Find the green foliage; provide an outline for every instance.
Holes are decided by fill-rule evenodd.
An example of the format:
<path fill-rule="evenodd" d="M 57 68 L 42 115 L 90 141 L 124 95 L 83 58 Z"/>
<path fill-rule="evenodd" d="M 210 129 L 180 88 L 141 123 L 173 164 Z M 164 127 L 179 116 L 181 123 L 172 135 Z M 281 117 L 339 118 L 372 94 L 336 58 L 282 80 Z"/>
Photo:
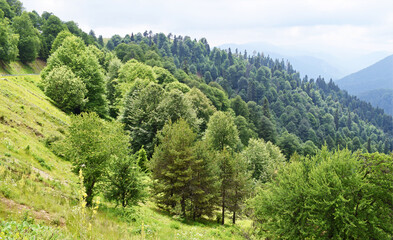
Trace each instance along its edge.
<path fill-rule="evenodd" d="M 238 94 L 235 98 L 231 99 L 231 107 L 234 111 L 237 117 L 238 115 L 242 116 L 247 120 L 249 119 L 249 115 L 250 115 L 247 105 L 241 98 Z"/>
<path fill-rule="evenodd" d="M 239 136 L 240 139 L 242 144 L 245 146 L 247 146 L 250 138 L 256 138 L 257 136 L 257 135 L 254 130 L 254 126 L 248 123 L 246 119 L 242 116 L 238 115 L 234 120 L 236 126 L 238 130 Z"/>
<path fill-rule="evenodd" d="M 132 155 L 130 156 L 121 156 L 121 158 L 115 156 L 109 161 L 106 173 L 105 195 L 108 200 L 114 201 L 118 204 L 121 204 L 123 208 L 131 205 L 135 205 L 146 197 L 146 193 L 144 190 L 145 187 L 142 181 L 142 176 L 138 165 L 136 161 L 136 156 Z"/>
<path fill-rule="evenodd" d="M 138 79 L 143 80 L 151 81 L 152 82 L 156 82 L 155 75 L 155 74 L 152 67 L 146 65 L 135 60 L 131 60 L 126 63 L 118 70 L 119 74 L 118 79 L 117 91 L 121 93 L 120 96 L 123 97 L 128 93 L 134 81 Z"/>
<path fill-rule="evenodd" d="M 234 171 L 232 178 L 232 185 L 229 192 L 228 197 L 229 199 L 228 210 L 232 212 L 232 223 L 235 224 L 236 222 L 236 216 L 240 215 L 240 214 L 244 208 L 245 201 L 249 196 L 251 192 L 251 175 L 248 169 L 247 165 L 247 161 L 244 157 L 243 159 L 240 154 L 234 154 L 234 161 L 232 162 Z"/>
<path fill-rule="evenodd" d="M 28 221 L 19 222 L 13 221 L 0 221 L 0 238 L 3 239 L 54 239 L 52 240 L 61 239 L 71 239 L 65 235 L 59 230 L 55 229 L 55 228 L 32 223 Z"/>
<path fill-rule="evenodd" d="M 116 122 L 106 122 L 100 119 L 96 113 L 82 113 L 81 115 L 71 117 L 71 123 L 67 136 L 61 144 L 62 151 L 66 158 L 72 161 L 74 173 L 79 173 L 79 169 L 83 169 L 84 185 L 85 186 L 87 195 L 86 200 L 88 206 L 91 206 L 93 197 L 97 193 L 96 186 L 103 180 L 105 170 L 110 160 L 115 156 L 120 159 L 124 158 L 128 152 L 128 142 L 129 140 L 123 129 L 122 125 Z"/>
<path fill-rule="evenodd" d="M 165 86 L 165 90 L 168 92 L 169 92 L 174 89 L 176 89 L 185 94 L 189 92 L 190 90 L 190 89 L 186 84 L 182 83 L 175 81 L 177 82 L 171 82 Z"/>
<path fill-rule="evenodd" d="M 298 137 L 295 135 L 286 131 L 287 132 L 284 132 L 278 140 L 278 145 L 287 159 L 288 161 L 294 152 L 299 151 L 300 145 Z"/>
<path fill-rule="evenodd" d="M 196 138 L 196 135 L 188 125 L 186 121 L 181 118 L 179 121 L 173 124 L 170 122 L 159 132 L 158 137 L 160 144 L 156 147 L 150 163 L 150 168 L 154 181 L 153 189 L 159 206 L 171 211 L 175 210 L 175 207 L 180 205 L 182 216 L 186 216 L 186 211 L 187 201 L 190 197 L 192 193 L 192 189 L 190 187 L 193 173 L 192 166 L 194 159 L 192 152 L 192 147 Z"/>
<path fill-rule="evenodd" d="M 168 84 L 173 82 L 177 82 L 177 78 L 176 80 L 173 75 L 167 70 L 163 68 L 154 66 L 156 67 L 153 67 L 153 70 L 155 74 L 155 77 L 159 84 Z"/>
<path fill-rule="evenodd" d="M 46 60 L 49 56 L 51 51 L 51 49 L 53 42 L 58 34 L 62 31 L 67 29 L 67 28 L 58 17 L 54 15 L 50 15 L 49 17 L 44 23 L 42 27 L 41 41 L 42 43 L 40 54 L 40 57 Z"/>
<path fill-rule="evenodd" d="M 197 118 L 196 113 L 191 103 L 185 96 L 183 93 L 176 89 L 174 89 L 169 92 L 164 93 L 163 97 L 157 109 L 159 113 L 161 118 L 166 121 L 171 120 L 169 121 L 175 122 L 179 119 L 182 118 L 187 121 L 190 126 L 195 130 L 198 130 L 201 121 Z"/>
<path fill-rule="evenodd" d="M 68 37 L 69 37 L 73 36 L 71 32 L 67 30 L 63 30 L 58 34 L 57 35 L 55 39 L 52 44 L 51 50 L 51 54 L 53 54 L 62 44 L 64 40 Z"/>
<path fill-rule="evenodd" d="M 214 154 L 206 150 L 207 146 L 206 142 L 199 142 L 195 143 L 196 135 L 184 119 L 179 119 L 175 124 L 170 123 L 166 124 L 158 136 L 160 144 L 156 147 L 150 163 L 150 168 L 154 182 L 153 187 L 157 202 L 159 206 L 173 213 L 179 213 L 183 216 L 189 216 L 195 219 L 200 218 L 205 215 L 212 217 L 214 212 L 215 207 L 218 202 L 217 194 L 218 186 L 218 180 L 216 176 L 217 170 L 215 167 Z"/>
<path fill-rule="evenodd" d="M 76 77 L 80 78 L 85 85 L 87 90 L 86 98 L 88 99 L 82 111 L 93 111 L 98 113 L 101 117 L 105 117 L 107 114 L 107 101 L 105 95 L 105 84 L 102 70 L 95 55 L 90 52 L 80 38 L 73 36 L 64 39 L 63 44 L 52 54 L 48 60 L 47 65 L 41 72 L 41 76 L 45 81 L 50 71 L 51 72 L 55 67 L 66 66 L 74 73 Z"/>
<path fill-rule="evenodd" d="M 120 103 L 118 102 L 121 100 L 121 96 L 118 87 L 117 89 L 118 81 L 118 72 L 122 65 L 121 61 L 117 58 L 112 58 L 109 62 L 108 70 L 106 78 L 106 84 L 107 96 L 109 108 L 109 115 L 114 118 L 116 118 L 119 114 Z"/>
<path fill-rule="evenodd" d="M 260 181 L 264 183 L 272 181 L 277 174 L 278 169 L 283 166 L 285 160 L 285 156 L 281 152 L 279 148 L 270 142 L 266 142 L 262 139 L 250 139 L 248 147 L 243 150 L 242 156 L 246 161 L 253 178 Z"/>
<path fill-rule="evenodd" d="M 191 202 L 191 210 L 193 219 L 200 218 L 203 216 L 213 217 L 216 209 L 219 202 L 218 194 L 219 186 L 219 180 L 217 176 L 219 170 L 217 167 L 217 163 L 215 159 L 215 153 L 207 150 L 208 148 L 208 143 L 205 141 L 200 141 L 195 143 L 193 150 L 193 155 L 195 160 L 192 164 L 193 175 L 190 188 L 192 189 Z"/>
<path fill-rule="evenodd" d="M 122 114 L 121 120 L 124 124 L 127 131 L 129 131 L 131 139 L 131 147 L 134 152 L 138 150 L 143 146 L 144 146 L 149 157 L 153 152 L 156 132 L 162 129 L 166 119 L 163 119 L 158 110 L 158 107 L 163 97 L 164 91 L 160 85 L 139 80 L 135 82 L 126 99 L 124 110 Z"/>
<path fill-rule="evenodd" d="M 9 19 L 10 20 L 15 16 L 15 12 L 13 11 L 11 7 L 6 0 L 0 0 L 0 10 L 2 11 L 3 15 L 1 15 L 1 18 L 5 17 Z"/>
<path fill-rule="evenodd" d="M 393 189 L 391 184 L 393 165 L 392 157 L 379 153 L 363 155 L 344 150 L 329 153 L 325 147 L 316 156 L 309 158 L 298 158 L 278 172 L 275 181 L 268 183 L 253 201 L 252 205 L 255 210 L 255 217 L 261 234 L 266 237 L 285 239 L 301 239 L 305 238 L 316 239 L 390 239 L 393 233 L 392 218 Z"/>
<path fill-rule="evenodd" d="M 72 71 L 66 66 L 62 66 L 60 67 L 56 67 L 52 69 L 43 81 L 44 88 L 45 94 L 53 100 L 59 108 L 66 112 L 70 112 L 77 113 L 84 107 L 86 101 L 85 96 L 87 94 L 87 90 L 84 83 L 82 82 L 80 78 L 76 77 Z"/>
<path fill-rule="evenodd" d="M 19 36 L 13 32 L 11 27 L 7 18 L 3 18 L 3 12 L 0 8 L 0 60 L 6 61 L 6 62 L 15 60 L 18 55 L 19 51 L 18 50 L 18 44 Z"/>
<path fill-rule="evenodd" d="M 235 149 L 239 142 L 238 132 L 232 116 L 228 113 L 217 111 L 210 118 L 207 128 L 206 133 L 206 137 L 212 149 L 218 150 L 220 151 L 227 147 Z"/>
<path fill-rule="evenodd" d="M 276 142 L 277 135 L 275 126 L 269 118 L 263 115 L 261 118 L 260 122 L 258 124 L 258 130 L 259 136 L 265 140 L 265 141 L 269 141 L 273 143 L 277 143 Z"/>
<path fill-rule="evenodd" d="M 138 78 L 143 80 L 144 79 L 149 80 L 155 82 L 155 74 L 152 67 L 146 65 L 135 60 L 130 60 L 121 67 L 119 71 L 119 81 L 123 83 L 124 82 L 130 82 L 134 81 Z"/>
<path fill-rule="evenodd" d="M 136 153 L 136 161 L 138 165 L 142 172 L 146 172 L 148 170 L 147 167 L 148 160 L 147 158 L 147 154 L 143 146 L 142 146 L 140 150 Z"/>
<path fill-rule="evenodd" d="M 213 115 L 216 110 L 217 109 L 213 106 L 211 101 L 198 89 L 194 87 L 190 91 L 186 93 L 185 97 L 191 102 L 192 106 L 192 107 L 196 112 L 197 118 L 202 120 L 200 127 L 201 132 L 204 132 L 207 127 L 207 122 L 208 124 L 211 115 Z"/>
<path fill-rule="evenodd" d="M 29 62 L 34 61 L 37 57 L 39 52 L 40 46 L 39 31 L 35 29 L 29 16 L 25 11 L 21 16 L 16 16 L 13 20 L 12 26 L 15 33 L 19 34 L 18 51 L 19 49 L 19 57 L 22 62 Z"/>

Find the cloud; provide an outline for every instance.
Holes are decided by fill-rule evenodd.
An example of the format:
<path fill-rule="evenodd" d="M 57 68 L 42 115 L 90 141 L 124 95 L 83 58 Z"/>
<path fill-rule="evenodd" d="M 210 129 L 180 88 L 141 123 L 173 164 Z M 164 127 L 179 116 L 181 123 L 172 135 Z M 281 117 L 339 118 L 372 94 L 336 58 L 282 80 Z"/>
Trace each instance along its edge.
<path fill-rule="evenodd" d="M 240 43 L 262 41 L 278 45 L 291 46 L 306 50 L 323 50 L 338 54 L 342 51 L 350 52 L 363 51 L 371 52 L 383 50 L 393 52 L 392 36 L 393 22 L 393 1 L 389 0 L 296 0 L 245 0 L 241 1 L 227 0 L 200 0 L 196 1 L 184 0 L 135 0 L 131 1 L 121 0 L 104 1 L 100 0 L 28 0 L 24 4 L 28 10 L 51 11 L 63 20 L 75 20 L 86 32 L 93 28 L 97 34 L 109 37 L 117 33 L 122 35 L 147 30 L 184 35 L 188 35 L 194 38 L 206 37 L 212 45 L 218 45 L 229 42 Z"/>

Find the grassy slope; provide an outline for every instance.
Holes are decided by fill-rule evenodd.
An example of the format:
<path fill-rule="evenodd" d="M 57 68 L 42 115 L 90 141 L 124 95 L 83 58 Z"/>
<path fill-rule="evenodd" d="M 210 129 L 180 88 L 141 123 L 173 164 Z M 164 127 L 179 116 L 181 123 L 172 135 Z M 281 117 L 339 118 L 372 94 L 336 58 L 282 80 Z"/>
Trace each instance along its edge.
<path fill-rule="evenodd" d="M 45 66 L 45 62 L 41 60 L 38 59 L 30 63 L 24 64 L 20 62 L 11 62 L 7 63 L 2 61 L 0 61 L 0 75 L 4 75 L 25 74 L 35 74 L 40 72 Z"/>
<path fill-rule="evenodd" d="M 76 209 L 78 186 L 78 179 L 70 170 L 72 165 L 58 157 L 50 150 L 49 143 L 56 139 L 62 138 L 69 122 L 69 117 L 55 107 L 37 86 L 40 80 L 38 76 L 22 76 L 18 77 L 0 77 L 0 218 L 7 224 L 14 220 L 20 223 L 27 220 L 38 224 L 51 226 L 49 231 L 58 232 L 59 239 L 76 237 L 72 234 L 79 234 L 78 226 L 82 225 L 82 229 L 88 229 L 87 223 L 80 222 L 81 211 Z M 223 226 L 211 222 L 189 223 L 171 217 L 161 212 L 150 202 L 125 211 L 115 208 L 110 204 L 105 202 L 100 204 L 99 211 L 90 222 L 92 224 L 91 231 L 87 230 L 87 235 L 94 239 L 243 239 L 243 231 L 238 226 L 243 226 L 243 230 L 249 228 L 251 222 L 244 220 L 239 221 L 237 226 L 227 225 Z"/>

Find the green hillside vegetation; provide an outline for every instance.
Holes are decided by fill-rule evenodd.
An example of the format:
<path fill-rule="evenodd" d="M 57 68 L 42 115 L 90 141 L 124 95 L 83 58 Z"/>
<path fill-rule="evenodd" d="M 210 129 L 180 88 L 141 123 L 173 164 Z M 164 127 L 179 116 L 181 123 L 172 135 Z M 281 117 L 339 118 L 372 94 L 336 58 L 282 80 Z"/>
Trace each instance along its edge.
<path fill-rule="evenodd" d="M 0 61 L 0 75 L 8 75 L 29 74 L 39 74 L 41 70 L 45 67 L 46 63 L 39 59 L 35 59 L 37 60 L 27 63 L 23 63 L 19 61 L 7 62 Z"/>
<path fill-rule="evenodd" d="M 366 68 L 345 77 L 336 81 L 339 87 L 347 91 L 351 94 L 358 96 L 362 100 L 371 103 L 372 106 L 381 108 L 388 114 L 393 115 L 393 99 L 392 95 L 393 89 L 393 55 L 391 55 Z"/>
<path fill-rule="evenodd" d="M 81 210 L 76 211 L 78 206 L 78 176 L 71 172 L 71 163 L 53 153 L 53 142 L 63 138 L 70 122 L 69 117 L 55 107 L 50 99 L 36 86 L 40 84 L 40 76 L 23 76 L 0 78 L 0 87 L 1 91 L 0 128 L 1 141 L 0 148 L 1 155 L 0 174 L 0 216 L 3 221 L 0 226 L 2 232 L 8 236 L 14 236 L 18 231 L 22 236 L 44 238 L 54 234 L 54 239 L 72 239 L 80 234 Z M 95 239 L 202 239 L 210 238 L 223 239 L 242 239 L 243 228 L 248 229 L 251 223 L 246 220 L 240 222 L 239 227 L 225 226 L 210 221 L 192 222 L 179 218 L 173 218 L 160 210 L 150 201 L 130 209 L 122 210 L 105 201 L 99 204 L 98 211 L 90 221 L 92 228 L 88 231 L 88 222 L 85 223 L 85 234 Z M 15 229 L 10 228 L 15 225 Z"/>
<path fill-rule="evenodd" d="M 0 232 L 4 237 L 17 236 L 44 238 L 52 234 L 55 239 L 250 239 L 333 238 L 372 238 L 389 239 L 393 236 L 392 221 L 393 190 L 391 185 L 393 166 L 393 118 L 341 90 L 331 80 L 328 84 L 320 77 L 316 79 L 300 78 L 289 62 L 275 60 L 258 53 L 251 56 L 244 52 L 211 48 L 206 40 L 148 32 L 123 36 L 115 35 L 104 44 L 102 36 L 96 37 L 94 31 L 85 34 L 74 22 L 63 22 L 51 13 L 22 13 L 21 2 L 0 0 L 0 26 L 3 30 L 0 39 L 0 59 L 11 66 L 18 57 L 25 63 L 37 57 L 47 62 L 39 76 L 20 76 L 1 79 L 1 102 L 0 123 L 2 136 L 0 170 Z M 36 42 L 38 36 L 41 44 L 28 49 L 24 42 Z"/>
<path fill-rule="evenodd" d="M 349 75 L 343 78 L 336 81 L 338 85 L 342 88 L 346 90 L 350 93 L 356 95 L 368 91 L 378 89 L 393 89 L 393 72 L 392 68 L 393 64 L 393 54 L 387 57 L 370 66 L 355 73 Z"/>
<path fill-rule="evenodd" d="M 382 109 L 388 114 L 393 115 L 393 89 L 376 89 L 374 90 L 368 91 L 358 94 L 359 99 L 368 102 L 373 106 L 378 107 Z"/>

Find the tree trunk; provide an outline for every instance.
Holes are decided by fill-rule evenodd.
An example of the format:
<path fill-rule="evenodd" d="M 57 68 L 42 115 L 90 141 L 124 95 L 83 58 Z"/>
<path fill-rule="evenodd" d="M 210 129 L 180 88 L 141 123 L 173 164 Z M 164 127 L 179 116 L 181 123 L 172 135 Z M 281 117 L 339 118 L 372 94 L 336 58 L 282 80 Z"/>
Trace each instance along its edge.
<path fill-rule="evenodd" d="M 88 186 L 84 189 L 86 189 L 86 195 L 87 195 L 85 199 L 87 208 L 92 206 L 93 194 L 93 190 L 95 183 L 95 181 L 92 181 L 90 184 L 90 185 L 85 184 Z"/>
<path fill-rule="evenodd" d="M 225 220 L 224 222 L 225 214 L 225 191 L 223 192 L 222 205 L 222 215 L 221 224 L 224 225 Z"/>
<path fill-rule="evenodd" d="M 181 206 L 182 216 L 185 217 L 186 217 L 185 206 L 185 197 L 183 196 L 181 200 Z"/>
<path fill-rule="evenodd" d="M 234 211 L 233 214 L 233 219 L 232 220 L 234 225 L 236 221 L 236 211 Z"/>

